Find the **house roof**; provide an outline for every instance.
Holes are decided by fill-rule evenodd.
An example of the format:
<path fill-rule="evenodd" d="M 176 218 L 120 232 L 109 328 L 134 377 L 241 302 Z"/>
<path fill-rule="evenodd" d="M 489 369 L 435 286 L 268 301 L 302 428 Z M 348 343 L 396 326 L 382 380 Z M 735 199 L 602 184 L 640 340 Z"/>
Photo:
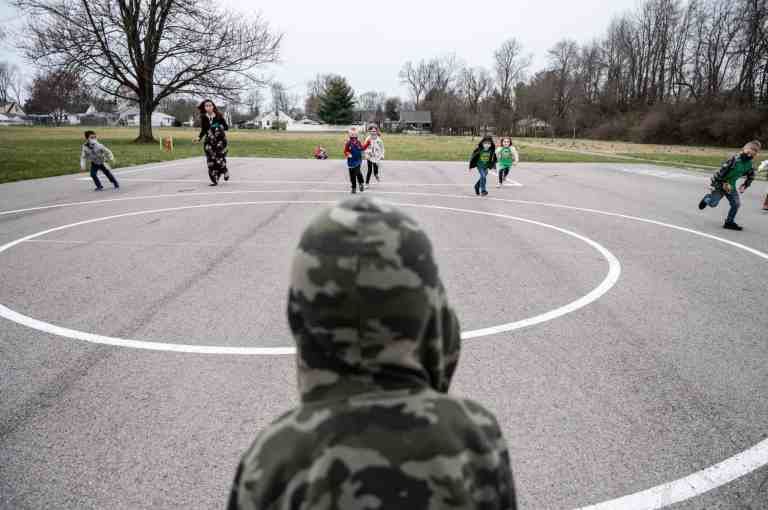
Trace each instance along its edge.
<path fill-rule="evenodd" d="M 5 114 L 20 115 L 25 115 L 25 113 L 19 104 L 15 102 L 9 102 L 7 103 L 0 103 L 0 112 Z"/>
<path fill-rule="evenodd" d="M 264 121 L 268 120 L 272 121 L 276 119 L 275 112 L 267 112 L 256 118 L 255 121 Z M 282 121 L 291 122 L 294 120 L 284 112 L 280 111 L 278 115 L 277 120 Z"/>
<path fill-rule="evenodd" d="M 400 122 L 413 123 L 427 123 L 431 124 L 431 111 L 404 111 L 400 113 Z"/>

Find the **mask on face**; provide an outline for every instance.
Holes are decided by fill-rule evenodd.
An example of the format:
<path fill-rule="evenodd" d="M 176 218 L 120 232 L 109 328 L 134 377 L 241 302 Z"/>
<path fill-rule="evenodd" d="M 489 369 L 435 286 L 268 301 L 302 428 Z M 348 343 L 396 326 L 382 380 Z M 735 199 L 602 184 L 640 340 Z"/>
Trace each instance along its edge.
<path fill-rule="evenodd" d="M 491 144 L 487 143 L 484 143 L 483 146 L 484 149 L 487 150 L 491 148 Z"/>
<path fill-rule="evenodd" d="M 91 145 L 95 145 L 97 143 L 97 139 L 95 138 L 89 138 L 88 140 L 88 144 Z"/>

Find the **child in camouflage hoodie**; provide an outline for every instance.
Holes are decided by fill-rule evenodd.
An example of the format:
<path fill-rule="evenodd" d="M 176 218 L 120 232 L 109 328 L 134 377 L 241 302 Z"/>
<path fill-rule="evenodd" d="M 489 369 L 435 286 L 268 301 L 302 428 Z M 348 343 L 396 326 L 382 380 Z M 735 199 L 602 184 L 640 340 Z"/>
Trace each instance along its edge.
<path fill-rule="evenodd" d="M 446 394 L 459 359 L 460 343 L 459 323 L 448 301 L 434 260 L 431 243 L 415 221 L 392 206 L 371 198 L 352 198 L 322 213 L 306 228 L 294 257 L 288 303 L 288 320 L 297 344 L 298 383 L 302 404 L 279 418 L 258 435 L 238 467 L 229 502 L 229 510 L 284 509 L 340 510 L 364 508 L 395 509 L 459 509 L 508 510 L 517 508 L 507 447 L 495 417 L 476 402 Z"/>

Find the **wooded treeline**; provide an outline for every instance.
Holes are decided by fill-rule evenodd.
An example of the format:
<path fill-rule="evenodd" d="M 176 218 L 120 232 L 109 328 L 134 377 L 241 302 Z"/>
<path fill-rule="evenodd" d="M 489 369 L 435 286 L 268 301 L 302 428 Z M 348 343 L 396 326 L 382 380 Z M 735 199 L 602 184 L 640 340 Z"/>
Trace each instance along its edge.
<path fill-rule="evenodd" d="M 614 19 L 602 37 L 588 42 L 562 39 L 548 51 L 546 68 L 530 76 L 525 76 L 528 62 L 521 45 L 513 39 L 495 52 L 493 70 L 458 65 L 452 57 L 404 64 L 400 77 L 421 109 L 432 109 L 435 130 L 488 124 L 503 132 L 517 132 L 521 120 L 533 117 L 551 124 L 546 133 L 608 139 L 627 139 L 645 142 L 670 143 L 711 143 L 733 145 L 768 133 L 768 0 L 646 0 L 635 10 Z"/>

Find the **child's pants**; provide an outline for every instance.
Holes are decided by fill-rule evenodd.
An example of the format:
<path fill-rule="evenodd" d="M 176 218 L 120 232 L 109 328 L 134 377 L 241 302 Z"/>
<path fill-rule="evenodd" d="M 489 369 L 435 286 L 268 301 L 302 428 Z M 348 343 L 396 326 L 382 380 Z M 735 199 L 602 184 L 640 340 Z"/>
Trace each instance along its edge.
<path fill-rule="evenodd" d="M 93 180 L 96 187 L 101 188 L 103 187 L 98 177 L 97 173 L 100 169 L 102 171 L 115 188 L 119 188 L 119 185 L 116 179 L 106 165 L 102 164 L 95 163 L 91 163 L 91 167 L 90 174 Z"/>
<path fill-rule="evenodd" d="M 379 168 L 378 164 L 369 160 L 367 162 L 368 169 L 367 174 L 365 181 L 366 185 L 370 183 L 372 172 L 378 180 L 379 172 Z"/>
<path fill-rule="evenodd" d="M 729 193 L 725 193 L 724 190 L 716 190 L 705 196 L 703 200 L 708 205 L 713 208 L 717 206 L 723 197 L 726 197 L 730 205 L 730 209 L 726 218 L 726 222 L 730 223 L 734 222 L 737 213 L 740 207 L 740 199 L 738 190 L 733 190 Z"/>
<path fill-rule="evenodd" d="M 478 167 L 478 171 L 480 176 L 478 180 L 475 185 L 475 190 L 477 194 L 483 193 L 487 193 L 487 189 L 486 187 L 487 183 L 487 179 L 488 169 Z"/>
<path fill-rule="evenodd" d="M 502 183 L 507 180 L 508 175 L 510 171 L 509 167 L 505 168 L 499 168 L 498 173 L 499 183 Z"/>
<path fill-rule="evenodd" d="M 358 166 L 349 168 L 349 174 L 352 190 L 356 190 L 358 182 L 362 191 L 364 182 L 363 177 L 361 170 L 361 166 L 359 164 Z"/>
<path fill-rule="evenodd" d="M 768 195 L 767 193 L 763 206 L 763 210 L 764 210 L 768 211 Z"/>

